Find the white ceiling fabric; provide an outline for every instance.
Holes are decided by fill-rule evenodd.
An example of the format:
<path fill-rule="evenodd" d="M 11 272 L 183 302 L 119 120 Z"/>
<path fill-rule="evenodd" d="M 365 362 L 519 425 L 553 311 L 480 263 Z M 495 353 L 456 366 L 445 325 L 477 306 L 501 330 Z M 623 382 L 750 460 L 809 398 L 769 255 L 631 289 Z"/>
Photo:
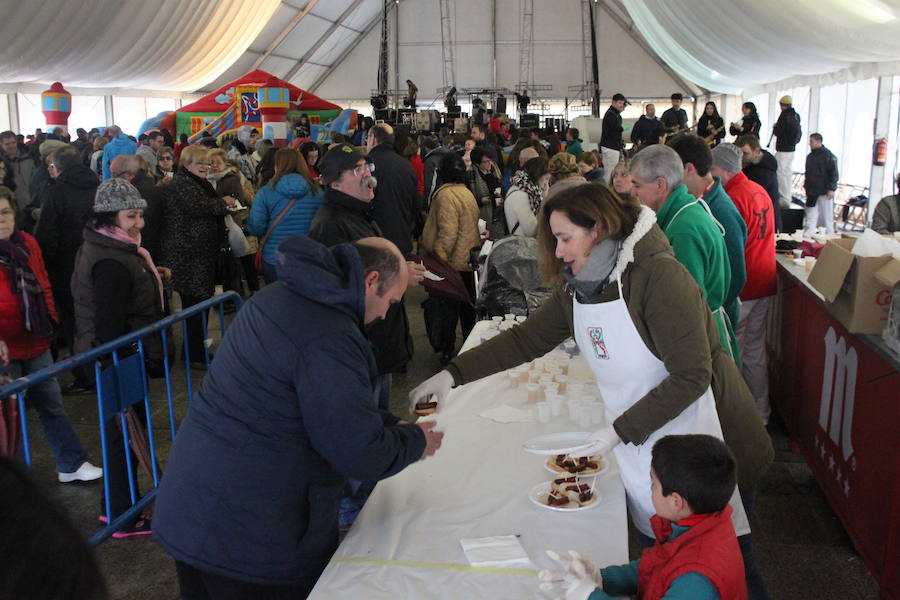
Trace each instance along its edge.
<path fill-rule="evenodd" d="M 4 40 L 0 63 L 0 81 L 19 82 L 62 82 L 66 85 L 93 87 L 123 87 L 193 91 L 215 79 L 240 57 L 266 25 L 280 4 L 279 0 L 125 0 L 117 3 L 100 0 L 63 0 L 41 1 L 2 0 L 4 18 L 0 23 L 0 39 Z"/>
<path fill-rule="evenodd" d="M 821 85 L 881 74 L 900 73 L 900 3 L 894 0 L 764 0 L 742 1 L 705 0 L 621 0 L 633 22 L 655 52 L 684 78 L 715 92 L 738 94 L 770 84 L 817 83 Z"/>

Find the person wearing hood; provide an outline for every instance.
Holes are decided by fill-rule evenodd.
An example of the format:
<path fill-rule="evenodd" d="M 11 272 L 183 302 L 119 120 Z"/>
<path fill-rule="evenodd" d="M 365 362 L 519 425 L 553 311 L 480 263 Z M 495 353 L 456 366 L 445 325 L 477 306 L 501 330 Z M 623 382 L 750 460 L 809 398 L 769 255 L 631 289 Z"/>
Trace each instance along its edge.
<path fill-rule="evenodd" d="M 183 310 L 211 297 L 214 293 L 217 257 L 221 243 L 225 238 L 224 217 L 235 204 L 233 197 L 220 198 L 207 179 L 209 164 L 208 149 L 193 144 L 182 152 L 181 165 L 170 184 L 161 188 L 163 211 L 159 264 L 171 270 L 173 289 L 179 293 Z M 187 320 L 189 359 L 191 368 L 206 369 L 202 316 L 198 315 Z"/>
<path fill-rule="evenodd" d="M 110 141 L 103 147 L 102 164 L 103 180 L 110 179 L 112 176 L 110 166 L 111 161 L 118 155 L 126 154 L 130 155 L 136 153 L 137 147 L 137 143 L 124 134 L 119 126 L 113 125 L 106 129 L 106 134 Z"/>
<path fill-rule="evenodd" d="M 288 148 L 280 148 L 275 151 L 275 174 L 271 181 L 260 189 L 253 203 L 246 226 L 246 231 L 263 241 L 263 252 L 262 273 L 267 283 L 272 283 L 277 278 L 276 269 L 276 254 L 278 248 L 284 240 L 296 235 L 307 235 L 313 220 L 324 198 L 319 186 L 309 172 L 305 161 L 299 151 Z"/>
<path fill-rule="evenodd" d="M 735 141 L 735 145 L 742 150 L 742 162 L 743 172 L 747 178 L 763 187 L 772 201 L 776 232 L 783 231 L 781 211 L 779 200 L 779 185 L 777 171 L 777 161 L 773 155 L 761 147 L 760 140 L 755 134 L 741 135 Z"/>
<path fill-rule="evenodd" d="M 651 209 L 640 205 L 635 198 L 624 200 L 604 185 L 582 185 L 563 191 L 546 202 L 541 213 L 538 238 L 539 262 L 544 281 L 557 283 L 556 292 L 523 323 L 454 358 L 447 367 L 409 392 L 411 405 L 433 395 L 442 409 L 453 386 L 466 384 L 542 356 L 573 336 L 603 395 L 607 426 L 588 437 L 589 446 L 572 456 L 614 453 L 626 493 L 631 521 L 647 542 L 653 535 L 650 518 L 655 513 L 651 500 L 650 449 L 657 440 L 669 434 L 708 434 L 725 441 L 737 459 L 740 490 L 750 504 L 754 488 L 775 456 L 770 439 L 756 413 L 755 404 L 735 365 L 721 345 L 718 328 L 694 279 L 677 260 Z M 732 493 L 731 504 L 738 536 L 749 532 L 744 504 Z M 679 174 L 683 170 L 675 154 Z"/>
<path fill-rule="evenodd" d="M 694 278 L 700 288 L 718 327 L 723 347 L 735 361 L 740 360 L 733 327 L 726 314 L 725 303 L 731 281 L 731 270 L 723 226 L 715 220 L 708 205 L 700 198 L 692 196 L 683 182 L 684 167 L 678 154 L 671 147 L 657 144 L 644 149 L 631 159 L 632 195 L 657 214 L 657 221 L 671 244 L 675 256 Z"/>
<path fill-rule="evenodd" d="M 587 182 L 604 182 L 606 178 L 606 170 L 602 167 L 598 155 L 592 151 L 585 151 L 579 158 L 577 164 L 578 171 Z"/>
<path fill-rule="evenodd" d="M 42 250 L 60 319 L 58 344 L 73 349 L 75 338 L 75 316 L 70 284 L 75 265 L 75 257 L 83 241 L 83 229 L 91 214 L 99 181 L 96 175 L 82 163 L 80 155 L 74 147 L 67 146 L 50 155 L 57 182 L 47 190 L 43 197 L 42 208 L 34 234 Z M 68 394 L 84 393 L 93 389 L 93 382 L 84 367 L 73 368 L 74 382 L 63 391 Z"/>
<path fill-rule="evenodd" d="M 254 155 L 259 134 L 257 129 L 248 125 L 238 127 L 236 139 L 232 141 L 228 154 L 230 159 L 236 161 L 241 172 L 250 181 L 255 181 L 256 168 L 261 158 Z"/>
<path fill-rule="evenodd" d="M 434 423 L 407 424 L 377 406 L 378 369 L 364 327 L 384 317 L 390 306 L 398 302 L 407 288 L 407 266 L 397 248 L 387 240 L 368 238 L 328 248 L 304 236 L 291 237 L 280 246 L 276 263 L 278 280 L 252 297 L 238 312 L 176 438 L 156 500 L 153 531 L 156 541 L 174 558 L 182 597 L 306 598 L 338 545 L 338 505 L 350 479 L 375 483 L 438 451 L 443 434 L 433 431 Z M 248 349 L 261 359 L 248 361 Z"/>
<path fill-rule="evenodd" d="M 121 178 L 112 178 L 101 183 L 97 189 L 90 219 L 83 231 L 83 242 L 77 254 L 71 284 L 76 316 L 76 336 L 73 352 L 80 353 L 157 322 L 165 316 L 162 279 L 171 275 L 165 268 L 157 268 L 150 253 L 140 245 L 147 203 L 132 184 Z M 116 420 L 112 419 L 105 424 L 108 457 L 106 475 L 109 492 L 109 509 L 114 519 L 131 506 L 131 496 L 123 436 Z M 162 376 L 164 361 L 162 341 L 158 334 L 143 339 L 147 371 L 154 376 Z M 112 535 L 117 538 L 150 534 L 150 517 L 138 515 Z M 139 420 L 144 420 L 144 410 L 142 404 L 133 409 Z M 132 465 L 135 470 L 135 486 L 137 495 L 137 456 L 133 455 Z M 101 500 L 101 513 L 108 518 L 106 500 Z M 114 168 L 120 160 L 138 157 L 122 156 L 114 158 Z"/>
<path fill-rule="evenodd" d="M 561 152 L 554 155 L 548 162 L 548 169 L 550 173 L 550 186 L 545 196 L 544 201 L 548 200 L 558 193 L 568 188 L 587 183 L 586 178 L 580 174 L 576 157 L 568 152 Z"/>

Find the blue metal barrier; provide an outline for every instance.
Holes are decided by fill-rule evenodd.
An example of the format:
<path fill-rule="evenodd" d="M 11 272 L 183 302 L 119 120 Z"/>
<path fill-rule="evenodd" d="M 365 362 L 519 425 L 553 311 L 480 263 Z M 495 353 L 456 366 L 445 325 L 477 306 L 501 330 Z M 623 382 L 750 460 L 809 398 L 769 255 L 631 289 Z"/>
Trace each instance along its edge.
<path fill-rule="evenodd" d="M 238 310 L 243 304 L 241 297 L 236 292 L 226 292 L 171 315 L 151 325 L 127 334 L 103 345 L 55 363 L 45 368 L 21 377 L 0 388 L 0 398 L 17 397 L 20 419 L 23 459 L 31 467 L 31 453 L 26 414 L 25 394 L 30 387 L 84 365 L 94 363 L 100 435 L 104 474 L 105 514 L 111 516 L 109 481 L 107 476 L 110 466 L 107 441 L 106 422 L 113 418 L 120 418 L 131 503 L 130 508 L 108 520 L 105 527 L 93 535 L 88 542 L 92 545 L 98 545 L 135 517 L 154 500 L 159 482 L 156 454 L 156 443 L 153 427 L 148 376 L 146 368 L 144 342 L 149 336 L 159 335 L 161 340 L 171 440 L 175 439 L 176 429 L 172 379 L 172 358 L 169 351 L 170 328 L 181 322 L 187 399 L 189 404 L 193 401 L 187 319 L 199 315 L 202 323 L 205 364 L 209 367 L 207 311 L 216 307 L 219 316 L 220 328 L 223 338 L 226 331 L 225 304 L 231 302 Z M 129 449 L 130 436 L 126 420 L 126 410 L 139 402 L 144 404 L 153 486 L 144 496 L 138 500 L 136 474 Z"/>

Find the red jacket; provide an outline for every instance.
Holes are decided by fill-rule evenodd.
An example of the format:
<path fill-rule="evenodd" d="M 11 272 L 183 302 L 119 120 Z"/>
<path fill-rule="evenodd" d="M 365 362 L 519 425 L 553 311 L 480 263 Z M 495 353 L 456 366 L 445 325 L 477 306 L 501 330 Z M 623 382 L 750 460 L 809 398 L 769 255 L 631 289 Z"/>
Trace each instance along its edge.
<path fill-rule="evenodd" d="M 750 300 L 775 295 L 776 288 L 775 219 L 771 200 L 764 188 L 749 179 L 743 172 L 739 172 L 723 186 L 725 191 L 732 200 L 747 225 L 747 238 L 745 248 L 746 282 L 740 294 L 741 300 Z"/>
<path fill-rule="evenodd" d="M 7 342 L 11 360 L 27 360 L 41 355 L 49 348 L 50 342 L 48 338 L 28 332 L 25 328 L 18 297 L 13 290 L 9 269 L 0 266 L 0 340 Z M 43 291 L 49 314 L 55 323 L 58 319 L 49 280 L 39 246 L 35 239 L 27 233 L 21 232 L 29 257 L 28 263 Z"/>
<path fill-rule="evenodd" d="M 679 524 L 692 525 L 690 529 L 676 538 L 669 540 L 672 530 L 672 522 L 657 515 L 650 519 L 657 541 L 653 547 L 644 550 L 638 566 L 638 597 L 642 600 L 655 600 L 663 597 L 675 579 L 689 572 L 697 572 L 707 577 L 716 589 L 721 600 L 747 600 L 747 594 L 742 556 L 731 520 L 732 509 L 727 505 L 723 511 L 706 515 L 694 515 Z"/>
<path fill-rule="evenodd" d="M 419 196 L 424 196 L 424 164 L 418 153 L 409 159 L 416 173 L 417 179 L 417 188 Z"/>

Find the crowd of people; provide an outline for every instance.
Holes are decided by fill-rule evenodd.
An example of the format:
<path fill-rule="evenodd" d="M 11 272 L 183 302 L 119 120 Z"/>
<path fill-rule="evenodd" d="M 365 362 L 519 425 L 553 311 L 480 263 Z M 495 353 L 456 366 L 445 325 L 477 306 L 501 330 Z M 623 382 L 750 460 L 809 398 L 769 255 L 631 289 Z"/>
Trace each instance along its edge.
<path fill-rule="evenodd" d="M 370 120 L 354 141 L 337 136 L 328 145 L 301 138 L 291 147 L 276 147 L 248 125 L 221 139 L 173 142 L 168 131 L 152 131 L 133 139 L 115 125 L 69 137 L 61 129 L 25 142 L 11 130 L 0 134 L 0 279 L 0 349 L 8 376 L 23 376 L 154 322 L 173 310 L 173 292 L 185 309 L 214 296 L 217 285 L 250 298 L 212 356 L 200 316 L 188 319 L 185 364 L 207 374 L 174 444 L 153 514 L 138 515 L 114 536 L 153 534 L 173 558 L 184 597 L 222 598 L 237 590 L 260 598 L 309 592 L 337 545 L 339 528 L 350 526 L 376 482 L 440 450 L 441 436 L 430 423 L 411 424 L 390 413 L 391 378 L 404 370 L 414 354 L 405 291 L 422 283 L 426 268 L 415 256 L 438 262 L 457 274 L 469 298 L 431 302 L 447 332 L 435 348 L 445 368 L 411 392 L 411 406 L 433 396 L 440 408 L 450 389 L 539 357 L 574 336 L 607 399 L 608 426 L 592 434 L 587 454 L 616 454 L 629 502 L 629 513 L 645 547 L 667 543 L 653 518 L 676 522 L 709 512 L 728 567 L 706 562 L 683 590 L 703 589 L 706 597 L 739 597 L 745 585 L 753 599 L 768 597 L 754 561 L 748 524 L 758 483 L 774 455 L 765 427 L 770 414 L 764 327 L 775 293 L 775 236 L 790 183 L 784 173 L 800 138 L 800 123 L 788 97 L 782 98 L 775 157 L 761 147 L 759 118 L 751 102 L 728 130 L 714 102 L 707 102 L 693 131 L 679 93 L 659 120 L 651 103 L 631 131 L 632 149 L 625 151 L 621 113 L 629 101 L 616 93 L 604 117 L 598 150 L 585 149 L 579 130 L 519 129 L 482 112 L 468 131 L 413 136 Z M 456 357 L 456 325 L 468 336 L 476 322 L 473 249 L 508 236 L 536 237 L 536 261 L 554 294 L 522 324 Z M 59 482 L 97 480 L 105 474 L 91 463 L 63 408 L 63 395 L 94 391 L 93 373 L 77 369 L 65 389 L 53 377 L 28 391 L 55 456 Z M 814 133 L 806 171 L 807 229 L 830 228 L 838 162 Z M 103 519 L 119 514 L 131 503 L 121 434 L 113 421 L 105 426 L 109 442 L 108 497 L 100 500 Z M 717 460 L 724 486 L 705 505 L 703 488 L 672 479 L 695 442 Z M 578 576 L 585 565 L 566 560 L 564 579 L 595 597 L 637 586 L 623 572 L 605 571 L 602 582 Z M 158 373 L 170 349 L 157 340 L 148 342 L 148 373 Z M 889 205 L 878 216 L 897 228 L 898 212 Z M 686 434 L 710 438 L 681 445 L 665 441 Z M 663 592 L 676 582 L 657 581 Z"/>

